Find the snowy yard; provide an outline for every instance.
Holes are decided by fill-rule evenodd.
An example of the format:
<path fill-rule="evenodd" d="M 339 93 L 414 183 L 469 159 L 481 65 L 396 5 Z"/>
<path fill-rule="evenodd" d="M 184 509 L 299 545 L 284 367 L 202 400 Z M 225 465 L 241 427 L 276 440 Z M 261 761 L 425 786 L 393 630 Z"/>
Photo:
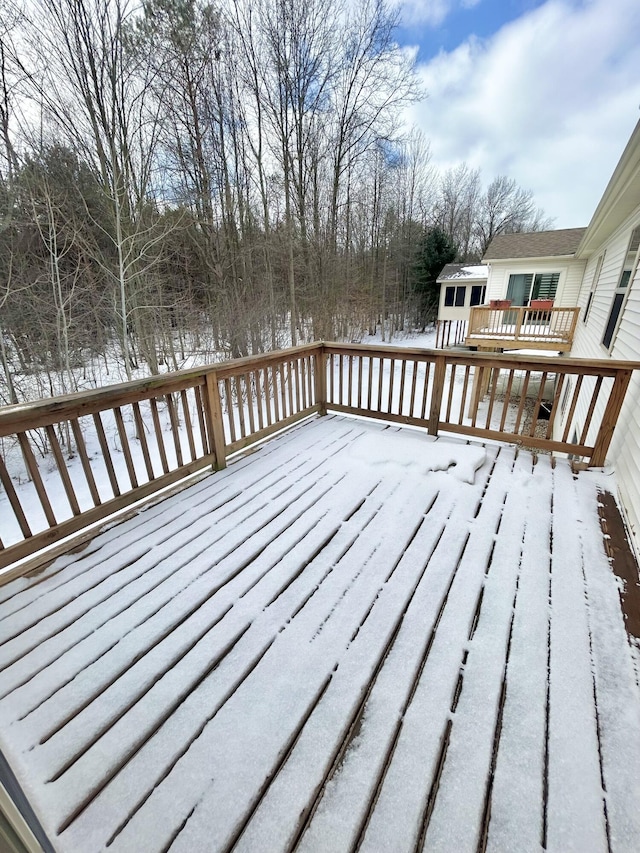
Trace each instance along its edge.
<path fill-rule="evenodd" d="M 0 587 L 0 744 L 59 853 L 194 851 L 478 851 L 637 851 L 640 834 L 640 692 L 637 669 L 621 615 L 618 583 L 605 555 L 598 515 L 598 473 L 572 474 L 567 463 L 504 446 L 471 444 L 349 418 L 327 417 L 304 423 L 188 489 L 144 511 L 34 575 Z"/>

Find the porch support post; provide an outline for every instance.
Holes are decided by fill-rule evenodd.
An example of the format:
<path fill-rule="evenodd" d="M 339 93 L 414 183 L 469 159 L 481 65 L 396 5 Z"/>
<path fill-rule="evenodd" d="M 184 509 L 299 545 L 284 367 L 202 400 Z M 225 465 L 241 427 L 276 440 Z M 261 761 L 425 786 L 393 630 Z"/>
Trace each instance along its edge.
<path fill-rule="evenodd" d="M 318 411 L 320 416 L 327 415 L 327 383 L 326 379 L 327 369 L 327 355 L 323 344 L 315 354 L 315 402 L 319 407 Z"/>
<path fill-rule="evenodd" d="M 616 374 L 609 398 L 604 413 L 591 457 L 589 461 L 589 467 L 604 467 L 606 456 L 631 377 L 633 370 L 619 370 Z"/>
<path fill-rule="evenodd" d="M 206 372 L 205 378 L 206 382 L 206 393 L 207 405 L 206 410 L 212 447 L 215 457 L 215 470 L 221 470 L 226 468 L 226 457 L 224 433 L 221 402 L 219 391 L 217 375 L 215 371 Z"/>
<path fill-rule="evenodd" d="M 434 380 L 432 388 L 428 427 L 427 428 L 429 434 L 438 436 L 440 415 L 446 374 L 446 358 L 443 354 L 442 356 L 436 356 L 435 363 Z"/>

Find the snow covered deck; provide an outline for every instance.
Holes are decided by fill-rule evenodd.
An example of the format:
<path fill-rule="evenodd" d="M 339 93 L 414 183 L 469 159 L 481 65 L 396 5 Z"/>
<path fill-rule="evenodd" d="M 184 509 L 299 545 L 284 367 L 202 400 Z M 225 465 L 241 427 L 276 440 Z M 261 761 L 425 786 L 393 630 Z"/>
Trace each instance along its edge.
<path fill-rule="evenodd" d="M 483 446 L 355 419 L 326 417 L 302 423 L 226 468 L 130 519 L 36 574 L 0 588 L 0 743 L 56 850 L 62 853 L 108 851 L 370 851 L 637 851 L 640 837 L 640 692 L 637 667 L 624 626 L 617 582 L 605 554 L 598 512 L 598 475 L 586 471 L 574 478 L 568 463 L 498 445 Z"/>
<path fill-rule="evenodd" d="M 564 352 L 571 352 L 575 330 L 580 311 L 579 307 L 540 308 L 521 306 L 495 308 L 484 306 L 471 308 L 468 328 L 465 340 L 467 346 L 485 347 L 493 342 L 495 346 L 505 349 L 517 349 L 526 348 Z"/>

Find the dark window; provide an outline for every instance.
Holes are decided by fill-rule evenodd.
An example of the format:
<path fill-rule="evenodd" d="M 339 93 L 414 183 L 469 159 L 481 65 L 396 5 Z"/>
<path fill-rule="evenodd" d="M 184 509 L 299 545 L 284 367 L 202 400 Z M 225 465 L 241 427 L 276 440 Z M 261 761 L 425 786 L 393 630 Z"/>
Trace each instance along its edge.
<path fill-rule="evenodd" d="M 484 304 L 486 290 L 486 286 L 482 285 L 473 285 L 471 288 L 471 295 L 470 306 L 476 306 Z"/>
<path fill-rule="evenodd" d="M 444 304 L 446 307 L 450 307 L 454 305 L 455 296 L 456 288 L 447 286 L 445 290 L 445 297 Z"/>
<path fill-rule="evenodd" d="M 591 306 L 592 300 L 594 295 L 594 291 L 591 291 L 588 296 L 587 303 L 585 308 L 585 312 L 583 318 L 583 322 L 587 322 L 588 317 Z"/>
<path fill-rule="evenodd" d="M 592 305 L 593 298 L 599 279 L 601 272 L 604 259 L 606 253 L 603 253 L 598 259 L 594 275 L 583 318 L 583 322 L 586 323 L 588 319 L 590 310 Z"/>
<path fill-rule="evenodd" d="M 617 288 L 610 311 L 603 338 L 601 343 L 608 349 L 611 347 L 614 335 L 625 298 L 626 289 L 631 275 L 631 270 L 624 270 Z"/>
<path fill-rule="evenodd" d="M 455 307 L 464 307 L 465 304 L 466 288 L 465 286 L 459 286 L 456 288 L 455 301 Z"/>

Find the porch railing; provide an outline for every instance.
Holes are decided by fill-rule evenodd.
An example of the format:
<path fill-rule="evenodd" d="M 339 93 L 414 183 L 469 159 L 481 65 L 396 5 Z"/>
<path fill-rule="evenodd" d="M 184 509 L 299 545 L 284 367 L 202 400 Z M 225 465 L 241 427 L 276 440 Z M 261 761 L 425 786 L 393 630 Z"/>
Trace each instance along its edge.
<path fill-rule="evenodd" d="M 494 308 L 487 306 L 479 306 L 471 309 L 468 329 L 465 343 L 469 346 L 496 346 L 517 345 L 522 348 L 554 350 L 560 352 L 567 352 L 571 349 L 580 309 L 576 307 L 556 307 L 545 309 L 526 307 Z"/>
<path fill-rule="evenodd" d="M 584 458 L 589 465 L 602 467 L 633 369 L 640 369 L 640 362 L 591 361 L 562 358 L 540 358 L 331 343 L 315 344 L 37 402 L 0 408 L 0 569 L 28 556 L 200 470 L 224 468 L 228 456 L 313 413 L 339 412 L 423 427 L 433 436 L 445 432 L 481 439 L 497 440 Z M 569 435 L 574 416 L 581 415 L 580 434 Z"/>

